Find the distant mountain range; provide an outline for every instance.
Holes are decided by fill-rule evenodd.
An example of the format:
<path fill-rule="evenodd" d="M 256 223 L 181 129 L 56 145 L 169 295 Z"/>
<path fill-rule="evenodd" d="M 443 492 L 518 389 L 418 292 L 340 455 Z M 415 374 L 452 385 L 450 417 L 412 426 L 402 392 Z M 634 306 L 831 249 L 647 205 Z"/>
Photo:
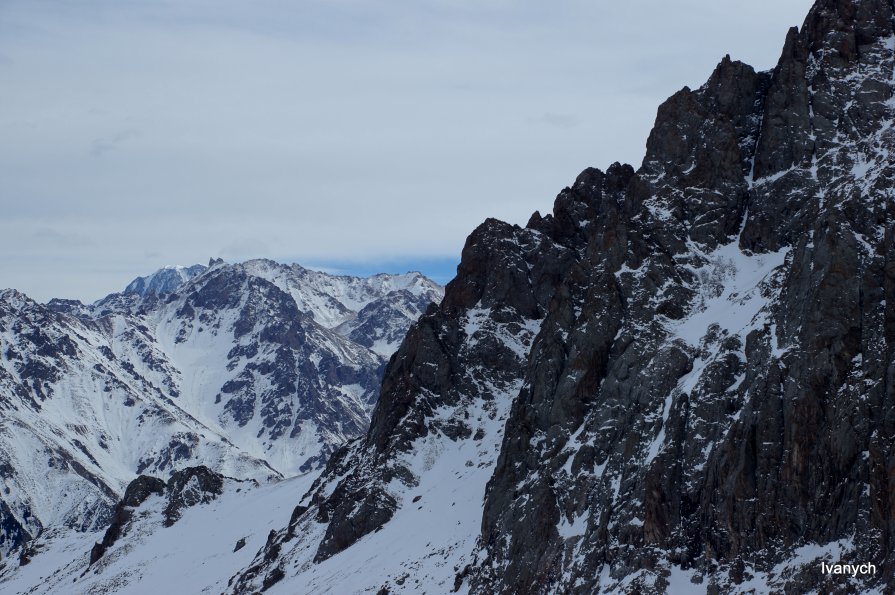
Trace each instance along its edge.
<path fill-rule="evenodd" d="M 320 467 L 334 448 L 366 430 L 384 366 L 411 323 L 433 302 L 441 302 L 442 288 L 418 273 L 361 278 L 332 275 L 263 259 L 228 265 L 217 259 L 207 266 L 169 267 L 133 281 L 123 291 L 90 304 L 57 299 L 43 305 L 14 290 L 0 291 L 0 474 L 4 487 L 0 497 L 0 554 L 51 528 L 67 527 L 86 530 L 105 526 L 129 482 L 140 473 L 168 476 L 177 469 L 199 465 L 239 478 L 267 479 L 295 476 Z"/>

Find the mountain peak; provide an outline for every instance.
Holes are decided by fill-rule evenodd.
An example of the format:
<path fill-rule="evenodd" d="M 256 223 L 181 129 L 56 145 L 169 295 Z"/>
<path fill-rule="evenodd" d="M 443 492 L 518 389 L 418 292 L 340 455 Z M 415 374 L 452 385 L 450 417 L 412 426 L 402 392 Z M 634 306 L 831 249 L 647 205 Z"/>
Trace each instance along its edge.
<path fill-rule="evenodd" d="M 8 288 L 0 290 L 0 301 L 5 302 L 15 307 L 20 308 L 26 305 L 29 305 L 35 303 L 32 299 L 22 292 L 12 288 Z"/>
<path fill-rule="evenodd" d="M 508 592 L 624 593 L 709 591 L 727 594 L 766 585 L 768 591 L 891 591 L 895 585 L 890 473 L 893 455 L 891 383 L 884 381 L 892 366 L 893 290 L 885 272 L 893 250 L 893 69 L 892 4 L 881 0 L 817 2 L 802 30 L 791 29 L 776 69 L 762 73 L 725 55 L 704 86 L 679 91 L 659 107 L 642 168 L 587 169 L 556 198 L 552 215 L 534 214 L 526 229 L 488 219 L 468 237 L 460 265 L 443 301 L 415 324 L 387 368 L 367 439 L 338 451 L 285 528 L 273 536 L 232 590 L 253 591 L 274 575 L 297 591 L 326 583 L 335 567 L 367 588 L 401 591 L 407 577 L 433 591 Z M 820 560 L 871 559 L 881 572 L 848 584 L 816 571 Z M 416 527 L 445 521 L 395 562 L 381 546 L 413 539 Z M 432 556 L 455 574 L 426 562 Z"/>
<path fill-rule="evenodd" d="M 151 299 L 140 314 L 91 321 L 65 342 L 65 327 L 45 334 L 46 317 L 34 316 L 0 373 L 19 374 L 23 409 L 48 411 L 78 383 L 54 381 L 82 363 L 81 379 L 115 367 L 120 382 L 90 385 L 101 420 L 124 419 L 107 411 L 126 391 L 147 383 L 187 405 L 203 394 L 211 426 L 230 419 L 228 440 L 265 440 L 289 453 L 346 437 L 342 423 L 322 424 L 333 403 L 360 410 L 379 394 L 365 437 L 361 414 L 350 419 L 355 438 L 336 449 L 309 490 L 270 486 L 236 496 L 227 480 L 207 504 L 219 513 L 187 509 L 166 530 L 165 544 L 190 544 L 186 568 L 217 573 L 189 592 L 346 592 L 586 593 L 895 592 L 895 484 L 892 480 L 895 455 L 895 165 L 895 41 L 891 0 L 819 0 L 800 29 L 790 29 L 777 67 L 762 73 L 725 55 L 702 87 L 678 91 L 659 107 L 642 167 L 588 168 L 556 197 L 551 215 L 533 215 L 526 229 L 490 218 L 470 233 L 446 297 L 417 316 L 430 293 L 409 291 L 416 274 L 348 278 L 259 260 L 226 266 L 189 281 L 165 300 Z M 169 586 L 171 549 L 153 548 L 134 525 L 87 574 L 69 560 L 56 572 L 32 563 L 16 593 L 48 581 L 61 594 L 138 576 L 146 588 Z M 835 562 L 874 564 L 873 575 L 848 576 L 820 571 Z M 219 375 L 177 373 L 175 362 L 213 361 Z M 152 461 L 166 471 L 186 442 L 162 446 Z M 136 370 L 117 356 L 129 340 L 131 353 L 158 355 Z M 416 320 L 408 329 L 381 323 L 397 310 Z M 153 497 L 133 519 L 150 518 L 165 502 Z M 163 346 L 152 349 L 150 322 L 166 330 Z M 82 436 L 67 449 L 86 468 Z M 367 384 L 377 362 L 384 366 L 381 384 Z M 8 464 L 9 468 L 46 468 L 42 453 L 37 464 Z M 87 446 L 102 460 L 106 456 L 104 442 Z M 214 343 L 221 335 L 234 336 L 236 346 Z M 88 350 L 90 338 L 108 349 Z M 215 547 L 215 564 L 202 563 Z"/>
<path fill-rule="evenodd" d="M 813 52 L 826 48 L 832 51 L 834 57 L 853 59 L 858 56 L 862 48 L 893 34 L 893 14 L 895 10 L 890 0 L 818 0 L 807 15 L 800 33 L 803 39 L 808 42 L 808 49 Z"/>
<path fill-rule="evenodd" d="M 205 271 L 208 267 L 198 264 L 192 266 L 168 265 L 145 277 L 138 277 L 128 284 L 122 293 L 127 294 L 138 294 L 145 297 L 151 295 L 159 295 L 173 292 L 187 281 Z"/>

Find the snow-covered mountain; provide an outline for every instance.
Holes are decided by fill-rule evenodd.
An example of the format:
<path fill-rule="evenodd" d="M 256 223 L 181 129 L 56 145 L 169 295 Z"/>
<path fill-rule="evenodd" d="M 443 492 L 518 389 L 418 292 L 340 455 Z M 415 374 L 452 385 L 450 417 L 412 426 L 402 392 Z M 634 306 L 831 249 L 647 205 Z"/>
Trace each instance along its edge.
<path fill-rule="evenodd" d="M 132 482 L 115 508 L 109 526 L 93 531 L 81 532 L 52 529 L 31 542 L 12 559 L 0 562 L 0 593 L 74 593 L 143 595 L 147 593 L 174 593 L 187 595 L 225 592 L 235 570 L 247 566 L 276 530 L 286 524 L 294 513 L 296 497 L 308 489 L 312 478 L 308 475 L 258 484 L 226 477 L 200 466 L 179 470 L 168 481 L 143 475 Z"/>
<path fill-rule="evenodd" d="M 789 30 L 777 67 L 765 73 L 725 57 L 700 89 L 683 88 L 660 106 L 640 169 L 615 163 L 604 172 L 590 167 L 556 198 L 551 215 L 534 214 L 524 228 L 489 219 L 471 234 L 442 304 L 415 323 L 387 369 L 368 433 L 335 453 L 290 520 L 234 579 L 229 593 L 319 593 L 895 593 L 895 230 L 895 7 L 891 0 L 817 0 L 801 28 Z M 821 564 L 874 564 L 863 572 L 824 572 Z"/>
<path fill-rule="evenodd" d="M 777 67 L 764 73 L 725 57 L 700 89 L 685 88 L 661 104 L 641 168 L 615 163 L 604 172 L 590 167 L 557 196 L 551 214 L 534 213 L 525 228 L 489 219 L 469 235 L 458 271 L 439 306 L 427 308 L 389 360 L 367 432 L 334 451 L 322 472 L 254 486 L 199 467 L 183 468 L 171 478 L 140 477 L 131 483 L 107 523 L 90 532 L 46 532 L 0 569 L 0 589 L 14 593 L 94 593 L 164 591 L 246 593 L 572 593 L 891 593 L 895 588 L 895 180 L 895 7 L 891 0 L 817 0 L 800 29 L 789 30 Z M 178 289 L 170 308 L 111 299 L 130 316 L 169 325 L 171 341 L 202 342 L 195 335 L 247 327 L 258 307 L 226 308 L 200 288 L 214 279 L 214 267 Z M 361 305 L 351 315 L 307 288 L 293 297 L 289 272 L 243 274 L 255 284 L 276 287 L 294 303 L 321 310 L 313 324 L 348 335 L 366 327 Z M 40 365 L 16 368 L 25 389 L 15 398 L 49 402 Z M 824 572 L 822 565 L 873 563 L 873 572 Z M 246 346 L 237 342 L 233 374 L 248 368 Z M 37 318 L 16 336 L 37 336 L 49 323 Z M 251 374 L 222 394 L 221 408 L 236 397 Z M 387 327 L 375 322 L 369 341 L 388 339 Z M 47 349 L 72 352 L 81 344 L 72 340 Z M 236 322 L 207 313 L 239 310 Z"/>
<path fill-rule="evenodd" d="M 198 264 L 188 267 L 176 265 L 163 268 L 150 275 L 134 279 L 125 289 L 123 293 L 127 294 L 134 293 L 144 296 L 151 294 L 159 295 L 173 292 L 190 279 L 205 271 L 207 267 Z"/>
<path fill-rule="evenodd" d="M 167 478 L 174 470 L 200 464 L 235 478 L 263 480 L 297 475 L 321 466 L 334 448 L 365 430 L 378 393 L 382 368 L 400 338 L 396 338 L 431 302 L 441 301 L 442 288 L 416 273 L 359 278 L 331 275 L 262 260 L 231 265 L 215 260 L 207 267 L 170 267 L 132 282 L 123 293 L 110 295 L 91 305 L 61 299 L 42 305 L 13 290 L 0 291 L 0 476 L 4 484 L 0 499 L 0 551 L 4 553 L 48 528 L 92 529 L 105 526 L 114 505 L 136 473 L 145 473 Z M 362 313 L 367 307 L 382 314 L 378 319 Z M 361 319 L 369 324 L 349 326 Z"/>

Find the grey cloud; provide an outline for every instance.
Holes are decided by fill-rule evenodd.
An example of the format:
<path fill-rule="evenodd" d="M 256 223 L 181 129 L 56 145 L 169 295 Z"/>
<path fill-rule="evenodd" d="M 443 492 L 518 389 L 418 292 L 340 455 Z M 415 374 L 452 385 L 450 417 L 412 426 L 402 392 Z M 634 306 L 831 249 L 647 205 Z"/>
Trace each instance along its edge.
<path fill-rule="evenodd" d="M 90 151 L 91 155 L 95 157 L 101 157 L 105 154 L 115 150 L 122 144 L 139 135 L 138 131 L 131 129 L 121 131 L 110 136 L 94 139 L 91 144 Z"/>
<path fill-rule="evenodd" d="M 577 127 L 579 124 L 579 118 L 571 114 L 551 113 L 548 112 L 541 115 L 537 121 L 542 124 L 553 127 L 563 129 L 568 129 Z"/>
<path fill-rule="evenodd" d="M 38 228 L 31 235 L 32 241 L 41 244 L 48 244 L 62 248 L 77 248 L 94 245 L 93 240 L 85 235 L 78 233 L 63 231 L 47 228 Z"/>
<path fill-rule="evenodd" d="M 811 0 L 738 2 L 731 0 L 638 1 L 629 3 L 441 0 L 432 1 L 288 0 L 166 0 L 55 2 L 5 0 L 0 15 L 0 104 L 0 252 L 0 285 L 14 285 L 42 300 L 53 295 L 95 297 L 161 265 L 203 262 L 216 251 L 229 260 L 263 255 L 317 262 L 457 256 L 468 233 L 489 215 L 522 224 L 533 211 L 549 208 L 556 193 L 587 166 L 605 167 L 616 160 L 638 165 L 659 103 L 683 85 L 700 86 L 724 53 L 766 69 L 775 63 L 788 27 L 800 22 Z M 69 245 L 67 253 L 32 236 L 39 229 L 67 230 L 91 239 L 95 244 Z"/>
<path fill-rule="evenodd" d="M 239 238 L 230 242 L 218 251 L 218 255 L 226 260 L 236 261 L 257 258 L 268 257 L 271 253 L 269 245 L 265 242 L 254 238 Z"/>

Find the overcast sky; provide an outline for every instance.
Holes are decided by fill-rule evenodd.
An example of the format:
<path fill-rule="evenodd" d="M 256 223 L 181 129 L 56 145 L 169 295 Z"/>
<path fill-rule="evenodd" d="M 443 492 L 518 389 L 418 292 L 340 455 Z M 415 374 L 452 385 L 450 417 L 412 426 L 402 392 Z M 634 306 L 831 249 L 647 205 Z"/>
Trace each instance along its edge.
<path fill-rule="evenodd" d="M 682 86 L 700 87 L 724 53 L 765 70 L 776 62 L 788 26 L 800 25 L 811 3 L 805 0 L 552 1 L 396 0 L 0 0 L 0 287 L 15 287 L 42 301 L 55 296 L 93 300 L 162 265 L 204 263 L 212 256 L 231 261 L 260 257 L 357 272 L 423 270 L 446 282 L 469 232 L 489 215 L 523 225 L 533 210 L 549 211 L 556 193 L 587 166 L 606 167 L 615 160 L 639 165 L 658 104 Z"/>

